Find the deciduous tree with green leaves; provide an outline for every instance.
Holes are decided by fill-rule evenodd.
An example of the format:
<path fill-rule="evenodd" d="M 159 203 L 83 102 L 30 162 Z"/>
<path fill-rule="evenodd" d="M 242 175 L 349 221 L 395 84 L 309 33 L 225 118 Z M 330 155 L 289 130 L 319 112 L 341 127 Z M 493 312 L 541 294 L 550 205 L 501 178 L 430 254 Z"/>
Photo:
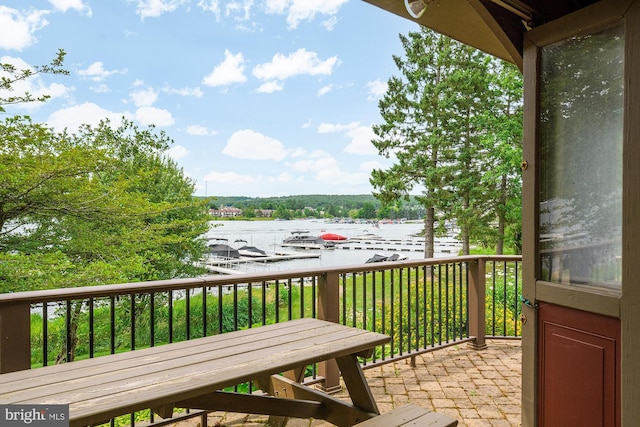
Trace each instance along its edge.
<path fill-rule="evenodd" d="M 141 129 L 126 120 L 118 126 L 105 121 L 94 127 L 85 125 L 75 133 L 57 132 L 24 116 L 10 116 L 0 122 L 0 292 L 130 282 L 193 276 L 204 272 L 196 264 L 207 251 L 206 242 L 200 237 L 209 229 L 206 201 L 198 201 L 192 197 L 194 184 L 173 161 L 164 154 L 172 142 L 163 132 L 158 132 L 152 127 Z M 13 94 L 12 89 L 16 82 L 27 79 L 38 73 L 67 74 L 63 68 L 64 50 L 49 65 L 27 70 L 18 70 L 10 65 L 2 64 L 0 107 L 17 103 L 47 100 L 46 96 L 37 99 L 28 94 Z"/>
<path fill-rule="evenodd" d="M 194 185 L 174 162 L 163 154 L 171 140 L 151 130 L 141 130 L 127 121 L 114 129 L 108 121 L 94 128 L 85 125 L 77 134 L 57 133 L 24 117 L 13 117 L 0 123 L 0 139 L 4 142 L 0 152 L 0 175 L 3 181 L 0 192 L 0 292 L 35 289 L 142 281 L 194 276 L 203 272 L 196 264 L 206 252 L 206 243 L 199 237 L 208 230 L 209 218 L 204 201 L 197 202 L 192 196 Z"/>
<path fill-rule="evenodd" d="M 57 53 L 56 57 L 49 64 L 23 69 L 18 69 L 13 64 L 5 63 L 0 63 L 0 113 L 6 112 L 3 105 L 15 104 L 29 102 L 43 102 L 50 98 L 49 94 L 36 97 L 29 93 L 14 93 L 14 88 L 17 82 L 29 79 L 38 74 L 69 75 L 69 71 L 63 68 L 66 52 L 61 48 Z"/>

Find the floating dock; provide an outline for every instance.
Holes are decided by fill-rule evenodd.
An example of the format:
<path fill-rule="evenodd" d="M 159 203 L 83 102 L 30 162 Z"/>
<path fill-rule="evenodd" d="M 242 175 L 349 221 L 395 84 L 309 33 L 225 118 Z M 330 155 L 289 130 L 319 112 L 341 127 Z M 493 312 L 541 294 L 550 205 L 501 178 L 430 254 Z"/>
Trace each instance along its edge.
<path fill-rule="evenodd" d="M 320 254 L 316 253 L 291 253 L 278 252 L 264 257 L 243 257 L 226 259 L 228 258 L 212 258 L 206 261 L 206 267 L 210 273 L 229 274 L 244 274 L 247 273 L 236 268 L 242 265 L 245 266 L 249 265 L 254 266 L 268 263 L 299 259 L 305 259 L 320 258 Z"/>
<path fill-rule="evenodd" d="M 366 250 L 390 252 L 423 252 L 425 243 L 423 239 L 412 240 L 380 239 L 350 239 L 335 245 L 335 249 L 350 250 Z M 456 254 L 461 250 L 462 246 L 461 242 L 454 240 L 445 240 L 435 239 L 435 245 L 437 253 L 449 253 Z"/>

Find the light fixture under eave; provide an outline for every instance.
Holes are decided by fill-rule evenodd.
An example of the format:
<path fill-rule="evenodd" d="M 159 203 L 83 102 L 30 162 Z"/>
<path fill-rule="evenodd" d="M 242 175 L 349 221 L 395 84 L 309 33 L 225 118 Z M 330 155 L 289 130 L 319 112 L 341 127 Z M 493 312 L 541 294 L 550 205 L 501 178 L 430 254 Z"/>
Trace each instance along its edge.
<path fill-rule="evenodd" d="M 420 18 L 424 13 L 427 7 L 428 0 L 427 1 L 423 0 L 404 0 L 405 5 L 406 9 L 410 16 L 416 19 Z"/>

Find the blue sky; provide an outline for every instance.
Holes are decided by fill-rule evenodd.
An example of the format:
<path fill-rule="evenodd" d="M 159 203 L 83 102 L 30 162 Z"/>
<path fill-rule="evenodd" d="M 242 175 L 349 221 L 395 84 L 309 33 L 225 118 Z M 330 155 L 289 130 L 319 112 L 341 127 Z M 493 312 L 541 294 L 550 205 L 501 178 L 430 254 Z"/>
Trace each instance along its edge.
<path fill-rule="evenodd" d="M 20 68 L 49 63 L 60 47 L 66 51 L 65 67 L 72 75 L 36 77 L 15 90 L 53 96 L 47 103 L 6 107 L 9 114 L 25 114 L 56 129 L 74 130 L 82 123 L 94 124 L 106 117 L 117 123 L 123 115 L 142 127 L 153 123 L 175 141 L 169 153 L 196 183 L 196 195 L 234 195 L 262 197 L 307 194 L 370 194 L 370 169 L 390 166 L 390 160 L 378 155 L 370 141 L 374 135 L 370 126 L 381 122 L 377 105 L 390 76 L 399 74 L 391 56 L 404 53 L 397 35 L 419 30 L 416 24 L 358 0 L 0 0 L 0 62 L 16 64 Z"/>

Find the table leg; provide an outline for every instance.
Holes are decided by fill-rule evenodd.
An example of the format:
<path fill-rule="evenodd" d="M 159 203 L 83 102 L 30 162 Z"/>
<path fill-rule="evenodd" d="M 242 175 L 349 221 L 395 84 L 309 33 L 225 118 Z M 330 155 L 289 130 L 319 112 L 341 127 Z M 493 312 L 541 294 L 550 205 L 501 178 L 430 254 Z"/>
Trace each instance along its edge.
<path fill-rule="evenodd" d="M 336 358 L 340 371 L 353 403 L 353 405 L 366 412 L 378 414 L 380 413 L 363 371 L 358 359 L 355 355 L 349 355 Z"/>

